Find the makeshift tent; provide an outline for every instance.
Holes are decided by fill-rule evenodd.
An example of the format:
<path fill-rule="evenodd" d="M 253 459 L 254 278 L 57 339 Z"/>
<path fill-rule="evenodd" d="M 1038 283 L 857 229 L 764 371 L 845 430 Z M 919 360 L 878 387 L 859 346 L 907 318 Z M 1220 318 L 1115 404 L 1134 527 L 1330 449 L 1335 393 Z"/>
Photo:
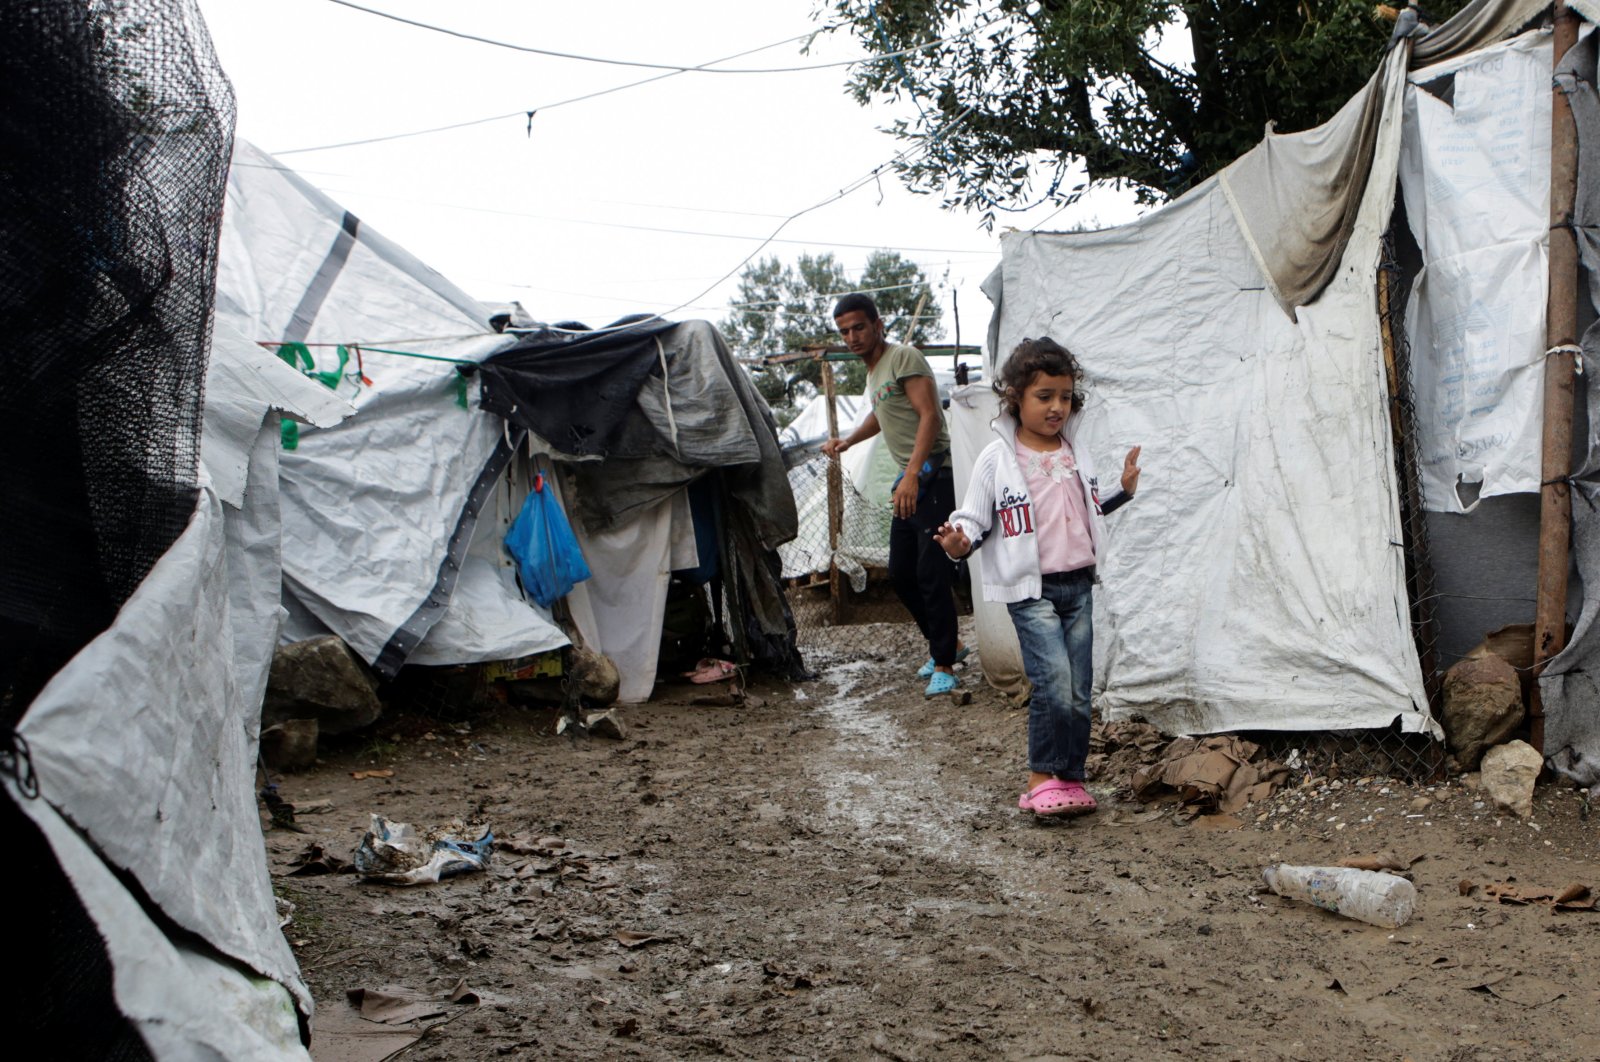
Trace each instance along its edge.
<path fill-rule="evenodd" d="M 990 355 L 1002 361 L 1022 337 L 1049 334 L 1074 350 L 1085 364 L 1090 394 L 1083 442 L 1111 469 L 1127 446 L 1144 445 L 1141 497 L 1114 517 L 1097 603 L 1097 688 L 1109 718 L 1142 717 L 1174 733 L 1387 727 L 1434 732 L 1409 624 L 1396 475 L 1375 293 L 1379 246 L 1400 183 L 1425 266 L 1411 310 L 1428 504 L 1460 480 L 1484 479 L 1484 493 L 1529 488 L 1528 427 L 1543 354 L 1543 239 L 1548 145 L 1549 34 L 1512 38 L 1540 16 L 1545 4 L 1476 2 L 1426 36 L 1390 50 L 1371 83 L 1326 125 L 1304 133 L 1273 137 L 1171 205 L 1128 226 L 1081 234 L 1015 233 L 1004 237 L 1002 264 L 985 285 L 995 303 Z M 1001 682 L 1018 681 L 991 652 L 1014 639 L 1006 624 L 979 612 L 985 665 Z M 975 394 L 959 415 L 968 434 L 993 415 L 993 400 Z M 1464 404 L 1447 392 L 1466 346 L 1474 373 Z M 1504 156 L 1490 162 L 1465 158 L 1487 137 Z M 1571 6 L 1592 18 L 1594 4 Z M 1496 312 L 1500 299 L 1519 312 Z"/>
<path fill-rule="evenodd" d="M 728 610 L 724 624 L 735 655 L 787 674 L 803 674 L 793 623 L 780 581 L 777 548 L 795 535 L 796 516 L 771 413 L 719 334 L 708 323 L 646 320 L 593 331 L 536 330 L 480 365 L 484 407 L 528 435 L 529 447 L 540 459 L 526 474 L 554 468 L 593 576 L 568 595 L 574 621 L 586 642 L 606 653 L 619 668 L 624 702 L 647 699 L 655 680 L 669 584 L 674 572 L 691 584 L 709 586 L 708 608 Z"/>
<path fill-rule="evenodd" d="M 707 553 L 745 543 L 719 571 L 741 571 L 731 621 L 743 646 L 757 642 L 797 666 L 776 581 L 762 576 L 756 558 L 793 533 L 792 503 L 759 469 L 779 461 L 769 413 L 710 325 L 694 322 L 588 333 L 489 331 L 491 311 L 355 218 L 276 160 L 241 142 L 230 178 L 218 282 L 218 319 L 290 357 L 354 404 L 358 414 L 332 430 L 299 432 L 281 454 L 284 504 L 284 603 L 291 613 L 288 640 L 332 630 L 384 675 L 406 664 L 448 665 L 522 657 L 568 644 L 549 613 L 524 597 L 503 542 L 536 470 L 523 453 L 552 453 L 551 436 L 561 441 L 566 483 L 556 483 L 594 575 L 568 595 L 572 618 L 584 640 L 620 666 L 624 700 L 646 700 L 653 684 L 668 572 L 702 567 Z M 693 512 L 685 486 L 718 467 L 735 503 L 722 515 Z M 585 437 L 582 426 L 597 416 L 615 433 Z M 528 380 L 535 391 L 496 405 Z M 707 541 L 697 546 L 695 517 L 703 517 Z M 716 542 L 718 528 L 741 525 Z"/>
<path fill-rule="evenodd" d="M 284 516 L 284 600 L 291 613 L 290 640 L 332 631 L 381 672 L 392 675 L 403 664 L 457 664 L 519 657 L 563 646 L 568 640 L 546 612 L 525 603 L 496 535 L 474 545 L 478 518 L 514 452 L 501 420 L 476 408 L 476 387 L 456 371 L 515 341 L 488 329 L 489 311 L 407 252 L 372 230 L 274 158 L 240 141 L 229 178 L 218 275 L 218 324 L 287 355 L 304 371 L 315 372 L 358 412 L 338 427 L 287 436 L 281 458 Z"/>

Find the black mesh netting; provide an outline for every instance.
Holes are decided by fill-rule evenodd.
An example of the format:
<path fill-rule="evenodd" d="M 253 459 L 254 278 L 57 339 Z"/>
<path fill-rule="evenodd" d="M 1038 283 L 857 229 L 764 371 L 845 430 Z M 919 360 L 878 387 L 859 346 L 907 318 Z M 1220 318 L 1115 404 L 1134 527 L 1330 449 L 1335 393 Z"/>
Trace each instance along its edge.
<path fill-rule="evenodd" d="M 233 100 L 193 0 L 85 0 L 77 3 L 0 0 L 0 358 L 0 498 L 4 498 L 4 546 L 0 552 L 0 721 L 13 726 L 46 680 L 100 631 L 181 532 L 194 507 L 201 410 L 219 226 L 233 127 Z"/>
<path fill-rule="evenodd" d="M 182 531 L 195 505 L 202 398 L 221 211 L 233 129 L 233 102 L 193 0 L 0 0 L 0 367 L 0 735 L 0 764 L 27 778 L 25 746 L 9 734 L 46 681 L 113 620 L 119 608 Z M 22 1041 L 49 1044 L 53 1058 L 148 1059 L 143 1040 L 113 1004 L 111 969 L 103 942 L 41 834 L 9 799 L 0 795 L 0 819 L 14 847 L 13 907 L 27 913 L 14 946 L 35 966 L 8 1003 Z"/>

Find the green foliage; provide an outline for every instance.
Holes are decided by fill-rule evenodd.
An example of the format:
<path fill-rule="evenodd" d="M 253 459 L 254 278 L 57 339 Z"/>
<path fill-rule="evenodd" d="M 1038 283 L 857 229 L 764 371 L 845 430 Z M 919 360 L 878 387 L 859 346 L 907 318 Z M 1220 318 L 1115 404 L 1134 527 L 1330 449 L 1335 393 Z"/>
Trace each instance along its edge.
<path fill-rule="evenodd" d="M 881 249 L 870 254 L 859 282 L 851 283 L 842 264 L 830 252 L 815 256 L 803 254 L 791 265 L 771 256 L 751 264 L 742 272 L 729 316 L 719 327 L 739 356 L 748 358 L 777 355 L 839 341 L 831 314 L 834 304 L 841 295 L 857 290 L 871 294 L 888 326 L 887 336 L 894 342 L 924 343 L 943 337 L 943 310 L 920 266 L 895 252 Z M 755 370 L 756 385 L 783 424 L 788 422 L 802 403 L 820 388 L 820 364 L 807 359 Z M 832 362 L 839 393 L 861 393 L 865 384 L 865 368 L 858 362 Z"/>
<path fill-rule="evenodd" d="M 1270 121 L 1281 133 L 1309 128 L 1329 119 L 1377 70 L 1393 27 L 1376 17 L 1370 0 L 947 0 L 823 0 L 823 9 L 873 53 L 915 48 L 969 30 L 965 35 L 905 56 L 856 67 L 847 87 L 859 104 L 913 102 L 917 115 L 894 122 L 887 131 L 927 150 L 910 154 L 898 169 L 913 192 L 943 194 L 945 206 L 979 210 L 991 226 L 998 210 L 1046 198 L 1069 203 L 1094 183 L 1130 187 L 1142 202 L 1161 202 L 1209 176 L 1255 145 Z M 1429 0 L 1429 13 L 1441 20 L 1462 6 L 1463 0 Z M 1192 64 L 1173 65 L 1156 56 L 1178 52 L 1186 42 L 1196 59 Z M 1072 185 L 1067 175 L 1085 172 L 1088 180 Z"/>

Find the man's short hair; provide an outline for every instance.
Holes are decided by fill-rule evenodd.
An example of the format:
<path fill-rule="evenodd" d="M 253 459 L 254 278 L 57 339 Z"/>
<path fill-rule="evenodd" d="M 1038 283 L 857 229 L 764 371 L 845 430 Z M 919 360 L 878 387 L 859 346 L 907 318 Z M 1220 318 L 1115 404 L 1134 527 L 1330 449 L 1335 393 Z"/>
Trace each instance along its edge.
<path fill-rule="evenodd" d="M 833 310 L 833 316 L 835 320 L 849 313 L 858 311 L 864 313 L 868 321 L 877 321 L 881 317 L 874 301 L 869 295 L 858 293 L 852 293 L 842 296 L 837 302 Z"/>

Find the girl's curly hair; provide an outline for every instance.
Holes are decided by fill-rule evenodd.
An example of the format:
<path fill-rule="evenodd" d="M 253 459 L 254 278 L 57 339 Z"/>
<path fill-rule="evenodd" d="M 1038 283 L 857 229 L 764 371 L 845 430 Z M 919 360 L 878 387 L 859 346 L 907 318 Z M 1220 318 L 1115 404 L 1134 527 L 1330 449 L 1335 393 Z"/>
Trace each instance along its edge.
<path fill-rule="evenodd" d="M 1072 353 L 1049 337 L 1035 339 L 1024 339 L 1014 350 L 1001 371 L 1000 377 L 993 385 L 1004 411 L 1014 418 L 1018 417 L 1023 392 L 1038 374 L 1073 377 L 1075 384 L 1071 407 L 1073 412 L 1081 410 L 1084 404 L 1083 375 L 1080 364 Z"/>

